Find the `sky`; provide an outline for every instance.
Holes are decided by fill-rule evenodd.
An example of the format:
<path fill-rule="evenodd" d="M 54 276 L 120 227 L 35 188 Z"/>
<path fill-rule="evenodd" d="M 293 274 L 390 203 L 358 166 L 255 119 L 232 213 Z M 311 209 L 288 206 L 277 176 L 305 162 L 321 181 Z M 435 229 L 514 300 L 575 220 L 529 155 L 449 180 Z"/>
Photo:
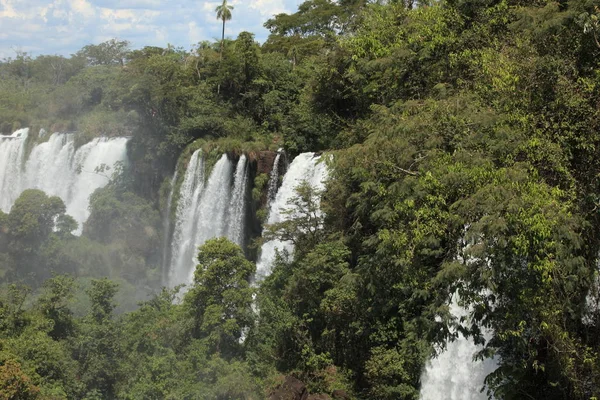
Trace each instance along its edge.
<path fill-rule="evenodd" d="M 189 50 L 199 41 L 220 39 L 222 23 L 216 19 L 215 8 L 221 1 L 183 0 L 0 0 L 0 59 L 14 57 L 17 51 L 23 51 L 33 56 L 55 54 L 69 56 L 88 44 L 97 44 L 113 38 L 130 41 L 133 49 L 145 46 L 156 46 L 165 47 L 170 44 Z M 296 0 L 228 0 L 229 4 L 234 6 L 233 17 L 226 25 L 226 37 L 235 38 L 240 31 L 253 32 L 260 43 L 266 39 L 268 32 L 263 26 L 264 22 L 276 14 L 294 12 L 302 1 Z"/>

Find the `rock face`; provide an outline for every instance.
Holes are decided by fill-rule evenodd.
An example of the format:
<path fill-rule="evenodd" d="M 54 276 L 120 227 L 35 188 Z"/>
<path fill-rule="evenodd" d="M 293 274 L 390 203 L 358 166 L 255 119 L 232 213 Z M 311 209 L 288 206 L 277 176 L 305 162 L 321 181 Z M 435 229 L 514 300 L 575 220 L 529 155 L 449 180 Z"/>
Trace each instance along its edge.
<path fill-rule="evenodd" d="M 257 174 L 266 173 L 264 174 L 269 174 L 273 168 L 274 162 L 278 152 L 268 151 L 261 151 L 257 153 L 256 161 L 257 163 Z"/>
<path fill-rule="evenodd" d="M 304 383 L 297 379 L 291 376 L 286 376 L 284 382 L 271 393 L 268 398 L 270 400 L 307 400 L 309 396 L 308 392 Z"/>

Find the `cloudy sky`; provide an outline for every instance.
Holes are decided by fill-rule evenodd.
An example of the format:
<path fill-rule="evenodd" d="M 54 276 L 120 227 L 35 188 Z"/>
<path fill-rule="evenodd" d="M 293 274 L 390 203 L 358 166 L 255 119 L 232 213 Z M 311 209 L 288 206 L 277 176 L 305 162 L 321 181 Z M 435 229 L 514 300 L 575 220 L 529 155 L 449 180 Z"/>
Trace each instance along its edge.
<path fill-rule="evenodd" d="M 134 48 L 152 45 L 165 47 L 168 43 L 188 49 L 199 41 L 221 38 L 221 22 L 216 19 L 214 9 L 221 1 L 185 0 L 0 0 L 0 59 L 15 56 L 15 50 L 25 51 L 34 56 L 42 54 L 58 54 L 68 56 L 89 43 L 95 44 L 114 38 L 129 40 Z M 294 12 L 302 1 L 298 0 L 229 0 L 229 4 L 234 5 L 233 18 L 226 26 L 226 36 L 233 37 L 243 30 L 255 33 L 257 40 L 263 41 L 269 32 L 261 25 L 273 15 L 283 12 Z"/>

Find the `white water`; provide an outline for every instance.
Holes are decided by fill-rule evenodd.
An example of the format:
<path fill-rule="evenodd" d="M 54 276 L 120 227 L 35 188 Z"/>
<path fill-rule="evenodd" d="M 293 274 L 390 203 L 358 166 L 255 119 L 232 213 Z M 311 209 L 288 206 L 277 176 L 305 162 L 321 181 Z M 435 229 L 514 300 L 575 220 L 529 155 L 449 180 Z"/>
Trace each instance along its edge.
<path fill-rule="evenodd" d="M 169 282 L 172 287 L 183 283 L 187 283 L 188 269 L 190 262 L 194 257 L 193 253 L 194 249 L 193 241 L 194 219 L 200 195 L 204 185 L 204 162 L 201 151 L 194 152 L 190 160 L 180 188 L 180 197 L 177 206 L 175 227 L 171 243 L 171 263 L 169 277 Z"/>
<path fill-rule="evenodd" d="M 12 205 L 23 190 L 33 188 L 42 190 L 49 195 L 59 196 L 65 203 L 68 214 L 75 218 L 79 225 L 77 234 L 81 233 L 83 224 L 89 216 L 89 196 L 97 189 L 107 185 L 117 163 L 127 163 L 126 146 L 128 138 L 97 138 L 77 149 L 74 145 L 74 134 L 52 134 L 48 141 L 37 145 L 33 148 L 27 160 L 24 159 L 24 144 L 29 130 L 16 131 L 14 135 L 21 134 L 21 139 L 0 139 L 0 206 L 3 211 L 9 212 Z M 103 165 L 109 168 L 104 171 L 95 171 Z"/>
<path fill-rule="evenodd" d="M 169 193 L 166 204 L 164 212 L 163 221 L 163 246 L 162 248 L 163 256 L 162 264 L 163 272 L 162 282 L 165 286 L 168 282 L 168 274 L 169 252 L 169 242 L 171 231 L 171 211 L 172 201 L 178 174 L 176 169 L 171 179 Z"/>
<path fill-rule="evenodd" d="M 473 356 L 482 349 L 482 345 L 475 345 L 472 340 L 464 337 L 460 332 L 457 338 L 452 342 L 447 343 L 445 351 L 429 361 L 421 378 L 422 385 L 420 396 L 421 400 L 437 400 L 441 399 L 452 400 L 487 400 L 486 390 L 482 391 L 485 377 L 498 367 L 496 359 L 473 360 Z M 468 312 L 457 303 L 457 295 L 454 295 L 450 307 L 450 313 L 456 317 L 465 316 Z M 484 333 L 485 340 L 489 339 L 491 333 Z"/>
<path fill-rule="evenodd" d="M 596 262 L 596 270 L 594 274 L 592 284 L 591 284 L 586 297 L 586 304 L 582 316 L 582 321 L 585 325 L 589 326 L 593 326 L 594 324 L 598 324 L 599 320 L 600 313 L 600 257 Z"/>
<path fill-rule="evenodd" d="M 273 167 L 270 174 L 269 179 L 267 197 L 268 205 L 269 209 L 276 196 L 279 184 L 279 167 L 280 161 L 282 154 L 282 149 L 279 149 L 276 157 L 274 161 Z"/>
<path fill-rule="evenodd" d="M 180 284 L 188 284 L 192 282 L 196 263 L 197 247 L 211 238 L 225 236 L 242 247 L 244 243 L 244 228 L 247 179 L 247 160 L 245 156 L 241 156 L 234 173 L 234 166 L 225 153 L 215 165 L 208 179 L 205 184 L 204 162 L 200 150 L 193 154 L 185 174 L 180 190 L 180 198 L 177 208 L 175 228 L 171 245 L 171 261 L 169 277 L 169 285 L 173 287 Z"/>
<path fill-rule="evenodd" d="M 229 209 L 229 216 L 227 224 L 227 236 L 229 239 L 243 247 L 245 243 L 245 234 L 246 202 L 246 193 L 248 176 L 247 159 L 245 155 L 242 155 L 237 164 L 234 179 L 233 191 L 231 197 Z"/>
<path fill-rule="evenodd" d="M 232 175 L 233 173 L 233 165 L 224 154 L 214 166 L 200 200 L 195 227 L 195 247 L 202 244 L 207 240 L 211 238 L 225 236 L 227 231 L 227 214 L 230 201 Z M 194 268 L 191 268 L 188 280 L 191 283 L 193 276 Z"/>
<path fill-rule="evenodd" d="M 267 225 L 284 221 L 289 216 L 281 212 L 284 210 L 290 208 L 289 201 L 296 196 L 295 188 L 303 181 L 307 181 L 312 186 L 321 191 L 324 187 L 324 182 L 327 176 L 327 169 L 324 162 L 319 162 L 321 157 L 313 155 L 315 153 L 302 153 L 294 159 L 284 176 L 282 184 L 277 193 L 270 207 Z M 272 240 L 262 244 L 260 257 L 257 263 L 256 279 L 260 280 L 269 275 L 272 269 L 272 265 L 278 251 L 286 250 L 290 253 L 293 249 L 293 245 L 289 242 L 284 242 L 277 240 Z"/>
<path fill-rule="evenodd" d="M 22 177 L 22 167 L 26 140 L 30 129 L 26 128 L 17 131 L 8 137 L 0 136 L 0 211 L 9 212 L 12 205 L 20 193 Z"/>

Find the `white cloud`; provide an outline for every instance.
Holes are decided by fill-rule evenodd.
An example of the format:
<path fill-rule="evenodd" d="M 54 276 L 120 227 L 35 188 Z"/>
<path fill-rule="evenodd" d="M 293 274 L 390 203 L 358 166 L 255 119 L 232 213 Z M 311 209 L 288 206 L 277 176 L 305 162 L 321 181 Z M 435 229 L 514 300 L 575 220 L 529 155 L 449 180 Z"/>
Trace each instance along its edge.
<path fill-rule="evenodd" d="M 158 17 L 161 11 L 153 10 L 124 9 L 126 8 L 119 9 L 101 8 L 100 10 L 102 18 L 110 20 L 130 20 L 134 22 L 145 20 L 151 21 L 152 19 Z"/>
<path fill-rule="evenodd" d="M 188 39 L 189 43 L 197 43 L 205 39 L 205 35 L 204 30 L 200 27 L 199 27 L 195 21 L 192 21 L 188 23 Z"/>
<path fill-rule="evenodd" d="M 221 23 L 215 17 L 215 8 L 221 1 L 173 0 L 169 1 L 159 0 L 0 0 L 0 58 L 13 57 L 15 48 L 33 52 L 34 57 L 41 54 L 57 54 L 70 55 L 89 43 L 99 43 L 114 37 L 131 42 L 134 48 L 146 46 L 166 46 L 168 43 L 188 49 L 200 41 L 218 39 L 221 34 Z M 275 14 L 293 11 L 301 0 L 230 0 L 234 7 L 232 20 L 227 23 L 226 36 L 233 37 L 245 30 L 254 33 L 259 41 L 265 40 L 269 32 L 261 25 Z"/>
<path fill-rule="evenodd" d="M 88 1 L 84 0 L 69 0 L 70 5 L 72 10 L 77 14 L 79 14 L 87 18 L 91 18 L 96 14 L 96 10 Z"/>
<path fill-rule="evenodd" d="M 283 0 L 253 0 L 249 5 L 253 10 L 258 10 L 262 17 L 270 18 L 274 15 L 286 12 L 290 12 L 292 10 L 287 10 Z"/>
<path fill-rule="evenodd" d="M 10 0 L 0 0 L 0 5 L 2 9 L 0 12 L 0 18 L 14 18 L 18 17 L 17 13 L 15 12 L 14 8 L 11 3 Z"/>
<path fill-rule="evenodd" d="M 48 21 L 47 16 L 46 18 L 48 11 L 49 7 L 42 7 L 39 11 L 39 15 L 44 22 L 45 23 L 49 22 Z"/>

